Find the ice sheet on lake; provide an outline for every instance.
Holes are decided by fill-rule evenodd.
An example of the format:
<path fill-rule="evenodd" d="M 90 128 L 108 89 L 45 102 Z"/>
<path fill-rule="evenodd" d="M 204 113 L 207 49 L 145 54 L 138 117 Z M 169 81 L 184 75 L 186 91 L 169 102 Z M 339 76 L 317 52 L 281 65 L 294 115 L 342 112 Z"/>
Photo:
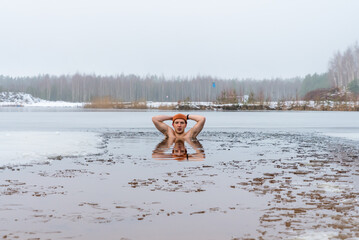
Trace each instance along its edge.
<path fill-rule="evenodd" d="M 328 133 L 322 133 L 327 136 L 334 137 L 342 138 L 356 141 L 359 141 L 359 133 L 357 132 L 347 133 L 347 132 L 345 133 L 335 132 L 332 132 Z"/>
<path fill-rule="evenodd" d="M 292 238 L 290 239 L 293 240 L 328 240 L 333 238 L 336 236 L 338 236 L 338 232 L 329 231 L 327 232 L 314 232 L 310 231 L 302 235 Z"/>
<path fill-rule="evenodd" d="M 83 156 L 91 154 L 96 154 L 101 152 L 100 146 L 101 142 L 101 138 L 97 133 L 89 132 L 26 132 L 28 131 L 21 132 L 17 132 L 0 132 L 0 166 L 18 164 L 24 164 L 34 162 L 43 162 L 52 157 L 63 156 Z"/>

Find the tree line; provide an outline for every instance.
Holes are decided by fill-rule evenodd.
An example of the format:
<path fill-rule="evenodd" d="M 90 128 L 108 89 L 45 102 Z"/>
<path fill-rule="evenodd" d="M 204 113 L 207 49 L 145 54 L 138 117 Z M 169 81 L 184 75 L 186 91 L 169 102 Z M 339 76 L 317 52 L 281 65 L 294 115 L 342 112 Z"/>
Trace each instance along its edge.
<path fill-rule="evenodd" d="M 134 75 L 103 76 L 83 74 L 76 74 L 72 75 L 64 75 L 58 76 L 42 75 L 31 77 L 16 77 L 0 76 L 0 91 L 26 92 L 40 98 L 53 101 L 89 102 L 95 98 L 102 97 L 110 97 L 113 99 L 123 101 L 182 101 L 186 100 L 195 101 L 216 101 L 223 91 L 232 90 L 239 96 L 249 95 L 251 94 L 260 98 L 266 101 L 289 100 L 298 98 L 302 82 L 302 78 L 257 80 L 249 79 L 240 80 L 232 79 L 224 79 L 214 78 L 210 76 L 199 76 L 191 78 L 166 78 L 162 76 L 151 75 L 142 77 Z"/>
<path fill-rule="evenodd" d="M 107 76 L 84 74 L 62 75 L 58 76 L 50 75 L 41 75 L 29 77 L 13 77 L 0 75 L 0 91 L 24 92 L 40 98 L 53 101 L 90 102 L 96 98 L 107 97 L 119 101 L 189 101 L 215 101 L 222 98 L 226 95 L 241 97 L 246 96 L 261 102 L 266 101 L 293 100 L 300 100 L 309 92 L 314 90 L 336 88 L 343 92 L 348 90 L 354 93 L 359 94 L 359 47 L 357 43 L 342 52 L 338 51 L 329 62 L 327 72 L 320 74 L 309 74 L 302 78 L 298 77 L 287 79 L 280 78 L 259 80 L 251 79 L 224 79 L 207 76 L 185 77 L 176 77 L 168 78 L 156 75 L 140 76 L 131 74 L 127 75 Z"/>
<path fill-rule="evenodd" d="M 329 61 L 328 75 L 332 86 L 341 89 L 342 91 L 351 90 L 347 87 L 354 84 L 354 86 L 358 85 L 359 77 L 359 47 L 357 42 L 355 44 L 347 48 L 343 53 L 339 51 L 334 54 L 333 58 Z"/>

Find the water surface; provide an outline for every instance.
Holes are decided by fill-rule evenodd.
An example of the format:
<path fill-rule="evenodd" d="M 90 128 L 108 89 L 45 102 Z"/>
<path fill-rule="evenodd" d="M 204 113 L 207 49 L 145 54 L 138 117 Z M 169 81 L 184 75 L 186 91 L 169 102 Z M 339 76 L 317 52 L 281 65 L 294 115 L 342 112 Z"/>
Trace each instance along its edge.
<path fill-rule="evenodd" d="M 206 126 L 198 138 L 200 144 L 198 148 L 204 157 L 198 162 L 185 159 L 159 160 L 153 157 L 164 137 L 152 126 L 151 117 L 158 114 L 172 115 L 173 112 L 78 111 L 42 110 L 0 111 L 0 153 L 17 144 L 26 145 L 30 139 L 32 149 L 18 147 L 24 151 L 31 151 L 35 153 L 30 160 L 39 160 L 46 148 L 46 140 L 60 147 L 52 151 L 52 157 L 35 163 L 8 165 L 9 159 L 0 159 L 7 166 L 0 167 L 0 237 L 25 239 L 29 238 L 60 239 L 216 239 L 353 239 L 359 237 L 359 201 L 359 151 L 354 137 L 358 132 L 358 113 L 352 112 L 194 112 L 189 114 L 201 114 L 207 117 Z M 189 154 L 197 154 L 196 148 L 184 143 Z M 71 138 L 85 142 L 66 145 Z M 171 155 L 174 144 L 163 152 Z M 12 141 L 7 142 L 6 135 L 11 136 Z M 89 154 L 78 154 L 85 149 Z"/>

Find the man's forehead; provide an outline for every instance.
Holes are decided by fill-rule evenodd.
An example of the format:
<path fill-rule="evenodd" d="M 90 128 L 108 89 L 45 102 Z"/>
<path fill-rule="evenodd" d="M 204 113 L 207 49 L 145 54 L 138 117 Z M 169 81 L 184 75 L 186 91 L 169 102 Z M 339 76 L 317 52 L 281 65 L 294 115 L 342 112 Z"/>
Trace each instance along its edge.
<path fill-rule="evenodd" d="M 174 123 L 179 122 L 185 122 L 185 120 L 183 119 L 176 119 L 174 122 Z"/>

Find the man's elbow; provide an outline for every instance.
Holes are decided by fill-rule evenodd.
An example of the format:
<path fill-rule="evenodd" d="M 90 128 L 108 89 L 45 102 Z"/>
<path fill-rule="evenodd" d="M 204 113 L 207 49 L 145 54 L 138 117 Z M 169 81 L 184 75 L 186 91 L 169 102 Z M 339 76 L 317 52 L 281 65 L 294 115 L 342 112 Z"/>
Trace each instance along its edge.
<path fill-rule="evenodd" d="M 204 124 L 206 121 L 206 117 L 203 116 L 201 120 Z"/>
<path fill-rule="evenodd" d="M 156 116 L 154 116 L 153 118 L 152 116 L 152 121 L 153 123 L 158 122 L 158 120 Z"/>

